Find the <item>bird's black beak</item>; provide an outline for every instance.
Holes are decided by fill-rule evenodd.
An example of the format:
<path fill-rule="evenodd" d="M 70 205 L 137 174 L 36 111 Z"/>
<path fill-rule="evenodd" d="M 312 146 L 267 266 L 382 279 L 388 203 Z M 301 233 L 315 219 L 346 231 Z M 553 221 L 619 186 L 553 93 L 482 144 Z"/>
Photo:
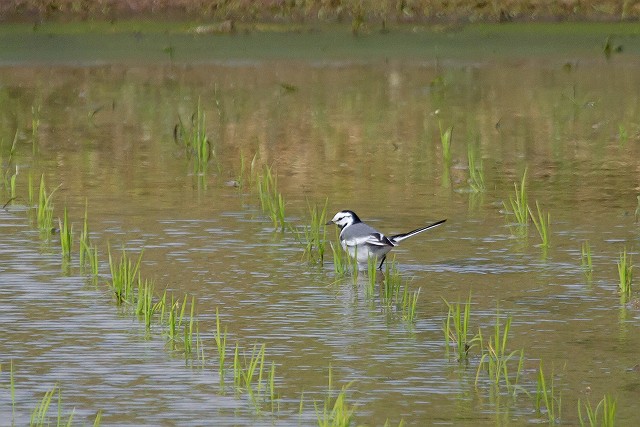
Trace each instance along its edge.
<path fill-rule="evenodd" d="M 333 221 L 329 221 L 324 225 L 329 225 L 333 224 Z"/>

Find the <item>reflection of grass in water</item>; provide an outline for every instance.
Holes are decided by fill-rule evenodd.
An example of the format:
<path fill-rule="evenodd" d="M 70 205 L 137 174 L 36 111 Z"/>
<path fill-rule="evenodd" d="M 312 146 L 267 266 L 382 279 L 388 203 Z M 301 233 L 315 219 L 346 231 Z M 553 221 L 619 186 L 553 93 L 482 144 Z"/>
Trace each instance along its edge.
<path fill-rule="evenodd" d="M 193 172 L 197 175 L 203 175 L 207 172 L 208 164 L 213 154 L 211 144 L 206 134 L 206 116 L 201 106 L 200 98 L 198 101 L 196 111 L 191 117 L 188 123 L 183 122 L 182 118 L 179 117 L 179 122 L 174 127 L 174 141 L 183 147 L 188 158 L 192 159 L 193 163 Z"/>
<path fill-rule="evenodd" d="M 581 253 L 581 266 L 588 282 L 591 282 L 593 273 L 592 255 L 590 246 L 589 241 L 582 242 Z"/>
<path fill-rule="evenodd" d="M 583 402 L 578 398 L 578 416 L 581 426 L 587 426 L 594 427 L 598 426 L 603 427 L 611 427 L 615 426 L 616 410 L 616 402 L 614 398 L 606 394 L 594 409 L 589 400 Z M 584 407 L 586 419 L 583 416 L 582 411 Z"/>

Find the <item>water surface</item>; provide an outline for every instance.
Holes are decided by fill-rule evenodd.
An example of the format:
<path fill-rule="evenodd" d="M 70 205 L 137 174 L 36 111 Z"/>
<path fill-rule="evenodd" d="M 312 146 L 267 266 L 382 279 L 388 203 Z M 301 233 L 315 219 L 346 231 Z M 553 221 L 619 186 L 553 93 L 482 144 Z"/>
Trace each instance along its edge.
<path fill-rule="evenodd" d="M 474 385 L 481 352 L 473 348 L 467 365 L 446 354 L 442 324 L 447 312 L 443 300 L 462 301 L 472 294 L 471 328 L 491 336 L 497 312 L 514 319 L 508 349 L 525 351 L 521 388 L 534 394 L 540 360 L 562 396 L 561 424 L 577 424 L 578 398 L 596 403 L 607 393 L 616 399 L 621 426 L 639 422 L 634 406 L 640 394 L 637 291 L 628 302 L 618 295 L 616 262 L 624 247 L 635 255 L 640 232 L 634 214 L 640 189 L 639 61 L 632 44 L 607 60 L 599 44 L 586 44 L 584 50 L 549 49 L 543 41 L 527 55 L 434 54 L 425 51 L 393 57 L 354 49 L 354 60 L 314 54 L 312 58 L 266 58 L 259 55 L 202 61 L 159 56 L 145 64 L 114 60 L 102 62 L 43 59 L 44 64 L 7 58 L 0 70 L 0 133 L 3 177 L 17 173 L 17 198 L 0 211 L 0 264 L 2 417 L 23 425 L 44 392 L 57 383 L 66 413 L 75 408 L 75 422 L 88 424 L 100 409 L 104 424 L 315 424 L 313 401 L 325 398 L 330 366 L 336 388 L 351 382 L 348 394 L 358 424 L 435 424 L 468 425 L 523 424 L 546 421 L 523 390 L 514 399 L 490 386 L 485 375 Z M 347 207 L 387 234 L 399 233 L 445 217 L 446 225 L 407 241 L 395 250 L 400 273 L 411 290 L 421 289 L 416 322 L 411 325 L 364 293 L 365 281 L 335 277 L 330 256 L 321 267 L 304 262 L 301 246 L 290 232 L 277 233 L 262 212 L 252 183 L 238 189 L 226 183 L 239 177 L 241 159 L 256 155 L 277 172 L 290 223 L 300 226 L 308 222 L 307 203 L 327 204 L 330 214 Z M 107 246 L 143 253 L 142 274 L 154 280 L 158 289 L 195 297 L 207 361 L 202 368 L 170 350 L 158 327 L 147 334 L 142 322 L 114 303 L 108 288 Z M 213 340 L 216 307 L 229 331 L 229 341 L 250 349 L 254 342 L 266 344 L 268 360 L 276 363 L 280 409 L 258 412 L 246 396 L 220 387 Z M 78 236 L 87 202 L 91 235 L 99 250 L 102 271 L 96 283 L 79 270 L 76 253 L 70 267 L 63 267 L 57 239 L 43 237 L 35 227 L 27 199 L 28 175 L 36 182 L 42 173 L 54 194 L 56 218 L 66 206 Z M 524 237 L 515 237 L 503 205 L 526 169 L 530 206 L 537 200 L 551 218 L 551 247 L 545 252 L 532 224 Z M 182 148 L 173 142 L 174 124 L 192 116 L 200 100 L 215 155 L 205 176 L 196 176 Z M 469 190 L 468 146 L 482 159 L 487 191 L 476 195 Z M 587 280 L 580 265 L 580 246 L 588 239 L 594 256 L 593 280 Z M 453 126 L 452 162 L 446 164 L 440 142 L 440 126 Z M 8 373 L 10 359 L 15 373 L 16 407 L 12 412 Z M 8 181 L 0 194 L 10 199 Z M 9 153 L 17 130 L 15 153 Z M 301 398 L 306 409 L 298 415 Z"/>

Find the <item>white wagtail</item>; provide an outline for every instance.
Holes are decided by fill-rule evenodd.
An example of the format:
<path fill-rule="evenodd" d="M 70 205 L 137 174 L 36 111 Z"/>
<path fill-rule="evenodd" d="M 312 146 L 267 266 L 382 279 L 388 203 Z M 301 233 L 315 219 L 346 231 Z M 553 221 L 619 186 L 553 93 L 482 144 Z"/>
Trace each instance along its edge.
<path fill-rule="evenodd" d="M 360 270 L 367 270 L 369 259 L 374 258 L 381 261 L 377 269 L 381 269 L 386 258 L 386 254 L 400 242 L 415 235 L 444 223 L 446 219 L 442 220 L 406 233 L 394 235 L 388 237 L 360 220 L 358 216 L 352 211 L 348 210 L 344 210 L 336 213 L 332 220 L 326 224 L 335 224 L 342 229 L 339 236 L 342 248 L 348 253 L 351 258 L 356 258 Z"/>

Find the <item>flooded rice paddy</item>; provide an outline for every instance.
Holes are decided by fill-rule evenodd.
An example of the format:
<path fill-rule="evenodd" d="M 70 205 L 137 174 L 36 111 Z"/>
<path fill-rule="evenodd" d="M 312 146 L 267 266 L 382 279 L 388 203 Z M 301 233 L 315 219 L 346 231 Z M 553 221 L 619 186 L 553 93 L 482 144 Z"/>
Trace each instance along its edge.
<path fill-rule="evenodd" d="M 0 68 L 0 152 L 3 179 L 0 191 L 0 418 L 26 425 L 48 391 L 55 390 L 48 416 L 84 426 L 99 418 L 104 425 L 313 425 L 329 419 L 344 387 L 342 415 L 364 425 L 475 425 L 576 424 L 606 396 L 614 399 L 618 424 L 637 425 L 640 393 L 640 308 L 636 277 L 629 295 L 620 290 L 618 264 L 625 249 L 635 263 L 640 242 L 640 63 L 635 38 L 624 39 L 622 52 L 603 52 L 604 39 L 576 50 L 533 45 L 531 55 L 486 55 L 422 51 L 397 56 L 354 48 L 354 57 L 266 58 L 257 54 L 220 59 L 198 56 L 176 60 L 163 55 L 148 61 L 53 58 L 46 63 L 8 56 Z M 338 210 L 349 209 L 385 233 L 398 234 L 446 217 L 446 224 L 406 241 L 393 251 L 401 285 L 412 295 L 420 289 L 413 320 L 396 299 L 391 303 L 379 293 L 385 284 L 379 280 L 372 292 L 367 275 L 337 274 L 329 243 L 322 264 L 308 262 L 299 231 L 311 224 L 309 208 L 326 204 L 328 219 Z M 115 298 L 108 254 L 118 261 L 124 248 L 134 265 L 141 253 L 140 278 L 154 283 L 153 304 L 165 300 L 165 314 L 157 304 L 148 329 L 133 300 Z M 471 299 L 467 338 L 483 335 L 461 358 L 444 334 L 448 305 Z M 70 259 L 65 261 L 59 235 L 37 225 L 37 205 L 41 177 L 53 207 L 53 228 L 67 209 L 73 237 Z M 256 190 L 269 165 L 285 203 L 286 231 L 275 231 Z M 196 157 L 183 143 L 197 124 L 204 127 L 212 157 L 199 172 Z M 90 243 L 97 251 L 97 275 L 79 258 L 85 210 Z M 531 213 L 526 226 L 517 226 L 513 210 L 523 177 Z M 185 306 L 177 335 L 171 336 L 168 311 Z M 497 317 L 502 331 L 511 320 L 504 353 L 493 336 Z M 192 316 L 197 327 L 190 353 L 183 335 Z M 227 331 L 224 372 L 216 342 Z M 535 225 L 549 218 L 546 247 Z M 264 344 L 264 370 L 250 369 Z M 335 228 L 327 228 L 327 242 L 337 243 Z M 452 127 L 449 154 L 441 141 Z M 593 270 L 585 266 L 587 242 Z M 540 366 L 547 384 L 540 387 Z M 490 36 L 482 46 L 491 53 Z"/>

